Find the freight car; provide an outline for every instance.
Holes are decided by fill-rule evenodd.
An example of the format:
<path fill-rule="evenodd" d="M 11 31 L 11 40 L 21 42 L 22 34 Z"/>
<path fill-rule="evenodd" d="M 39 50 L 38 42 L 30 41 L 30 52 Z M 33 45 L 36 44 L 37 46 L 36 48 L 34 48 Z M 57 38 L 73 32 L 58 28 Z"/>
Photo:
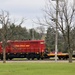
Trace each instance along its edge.
<path fill-rule="evenodd" d="M 69 56 L 68 53 L 57 52 L 57 56 L 59 60 L 63 60 L 61 59 L 66 60 L 70 57 Z M 53 57 L 55 57 L 55 52 L 51 52 L 46 55 L 50 58 Z"/>
<path fill-rule="evenodd" d="M 40 57 L 42 60 L 44 58 L 45 46 L 45 42 L 42 40 L 28 40 L 26 41 L 8 41 L 8 45 L 6 47 L 6 59 L 20 58 L 27 58 L 28 60 L 30 59 L 34 60 L 32 59 L 37 58 L 39 61 Z M 2 43 L 0 43 L 0 59 L 4 59 L 3 58 L 2 45 L 1 47 Z"/>

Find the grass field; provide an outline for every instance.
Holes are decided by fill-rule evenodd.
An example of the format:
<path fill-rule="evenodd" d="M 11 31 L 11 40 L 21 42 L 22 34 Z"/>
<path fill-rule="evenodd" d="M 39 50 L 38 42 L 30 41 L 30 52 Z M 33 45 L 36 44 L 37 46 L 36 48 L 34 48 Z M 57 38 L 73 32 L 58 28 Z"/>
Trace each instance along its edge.
<path fill-rule="evenodd" d="M 1 61 L 0 66 L 0 75 L 75 75 L 75 63 L 48 63 L 50 62 L 45 63 L 41 62 L 43 63 L 36 63 L 32 62 L 34 63 L 30 62 L 32 63 L 28 62 L 29 63 L 25 62 L 21 63 L 23 62 L 17 62 L 13 63 L 15 62 L 3 64 Z"/>

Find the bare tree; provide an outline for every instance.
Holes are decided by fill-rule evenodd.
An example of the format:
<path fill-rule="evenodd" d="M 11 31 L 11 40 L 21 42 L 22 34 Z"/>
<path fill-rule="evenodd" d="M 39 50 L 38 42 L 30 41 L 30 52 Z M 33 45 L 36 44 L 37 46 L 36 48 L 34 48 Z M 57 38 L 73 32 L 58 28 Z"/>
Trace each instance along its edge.
<path fill-rule="evenodd" d="M 42 26 L 40 26 L 36 28 L 36 31 L 40 33 L 41 38 L 44 36 L 45 32 L 45 28 Z"/>
<path fill-rule="evenodd" d="M 75 37 L 75 34 L 72 38 L 72 30 L 74 29 L 75 25 L 75 20 L 74 22 L 75 16 L 75 6 L 73 1 L 71 2 L 68 1 L 70 0 L 65 0 L 62 2 L 59 1 L 58 4 L 58 8 L 57 10 L 56 8 L 56 4 L 53 2 L 51 1 L 53 0 L 48 0 L 48 2 L 44 10 L 45 14 L 43 21 L 42 22 L 39 18 L 38 21 L 38 23 L 41 25 L 45 25 L 50 26 L 54 28 L 55 28 L 56 24 L 56 21 L 57 23 L 57 29 L 60 33 L 61 31 L 62 36 L 63 35 L 65 43 L 66 43 L 68 54 L 69 52 L 69 61 L 71 64 L 72 60 L 72 55 L 73 49 L 72 45 L 74 44 L 74 40 L 73 37 Z M 57 22 L 56 14 L 56 10 L 59 12 L 58 13 L 58 21 Z"/>
<path fill-rule="evenodd" d="M 6 63 L 6 47 L 8 44 L 8 40 L 12 37 L 12 33 L 8 35 L 7 31 L 8 32 L 10 31 L 8 30 L 10 27 L 12 23 L 11 22 L 9 17 L 9 13 L 5 11 L 1 11 L 0 16 L 0 24 L 2 27 L 0 32 L 2 37 L 2 48 L 3 52 L 3 56 L 2 60 L 3 58 L 3 63 Z M 21 25 L 23 22 L 23 20 L 22 20 L 19 25 Z M 7 37 L 10 36 L 10 38 Z M 14 24 L 15 26 L 15 23 Z"/>
<path fill-rule="evenodd" d="M 69 61 L 71 64 L 72 60 L 72 55 L 73 51 L 72 44 L 74 43 L 72 35 L 72 31 L 74 28 L 75 24 L 74 20 L 75 18 L 75 14 L 74 3 L 73 3 L 70 5 L 69 1 L 65 0 L 62 4 L 64 5 L 60 6 L 62 5 L 59 5 L 59 18 L 58 27 L 61 32 L 62 32 L 64 39 L 66 43 L 67 48 L 69 55 Z M 74 36 L 75 36 L 75 35 L 74 34 Z"/>

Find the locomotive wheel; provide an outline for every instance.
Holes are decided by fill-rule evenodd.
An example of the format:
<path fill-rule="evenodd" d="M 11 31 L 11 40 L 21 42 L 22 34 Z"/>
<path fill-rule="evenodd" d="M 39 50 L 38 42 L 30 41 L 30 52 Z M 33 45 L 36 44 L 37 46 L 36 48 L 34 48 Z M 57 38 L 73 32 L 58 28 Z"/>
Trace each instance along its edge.
<path fill-rule="evenodd" d="M 42 60 L 45 58 L 41 57 L 41 61 Z"/>
<path fill-rule="evenodd" d="M 30 54 L 27 54 L 26 57 L 29 61 L 30 59 Z"/>
<path fill-rule="evenodd" d="M 37 60 L 40 60 L 40 57 L 38 57 Z"/>
<path fill-rule="evenodd" d="M 28 60 L 31 60 L 29 59 L 31 58 L 27 57 Z"/>
<path fill-rule="evenodd" d="M 32 61 L 33 60 L 34 60 L 35 57 L 34 54 L 31 54 Z"/>
<path fill-rule="evenodd" d="M 34 60 L 34 57 L 31 59 Z"/>
<path fill-rule="evenodd" d="M 63 59 L 60 57 L 59 57 L 58 56 L 59 60 Z"/>
<path fill-rule="evenodd" d="M 3 60 L 3 58 L 0 59 Z"/>
<path fill-rule="evenodd" d="M 9 58 L 11 60 L 14 58 Z"/>
<path fill-rule="evenodd" d="M 8 58 L 5 59 L 8 60 Z"/>

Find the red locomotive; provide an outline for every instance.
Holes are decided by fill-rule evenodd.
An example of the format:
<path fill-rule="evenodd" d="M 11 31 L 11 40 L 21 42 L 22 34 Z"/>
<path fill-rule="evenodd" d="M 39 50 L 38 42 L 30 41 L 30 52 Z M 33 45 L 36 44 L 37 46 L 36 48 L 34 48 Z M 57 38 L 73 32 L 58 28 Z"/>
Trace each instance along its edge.
<path fill-rule="evenodd" d="M 6 48 L 6 59 L 20 58 L 25 58 L 30 59 L 31 57 L 33 61 L 34 58 L 37 58 L 39 61 L 40 58 L 43 59 L 44 55 L 43 55 L 45 51 L 45 44 L 43 40 L 29 40 L 25 41 L 8 41 L 8 44 Z M 1 42 L 0 44 L 0 59 L 3 59 L 3 55 L 2 51 Z"/>

